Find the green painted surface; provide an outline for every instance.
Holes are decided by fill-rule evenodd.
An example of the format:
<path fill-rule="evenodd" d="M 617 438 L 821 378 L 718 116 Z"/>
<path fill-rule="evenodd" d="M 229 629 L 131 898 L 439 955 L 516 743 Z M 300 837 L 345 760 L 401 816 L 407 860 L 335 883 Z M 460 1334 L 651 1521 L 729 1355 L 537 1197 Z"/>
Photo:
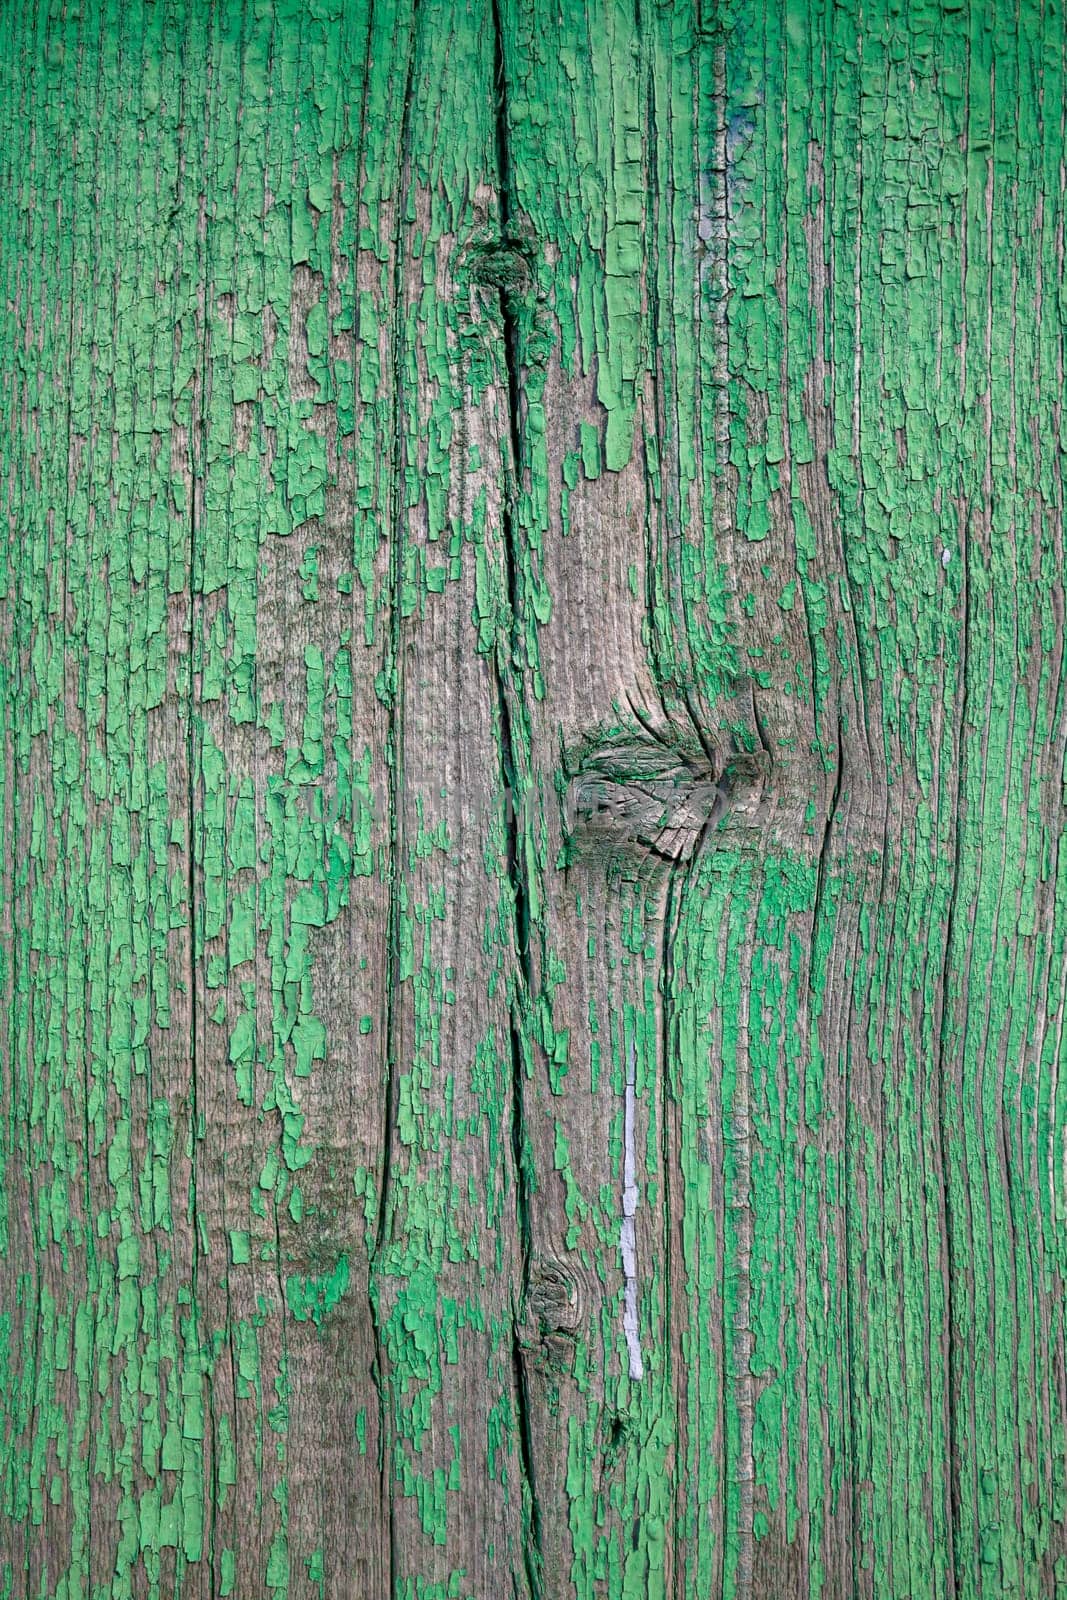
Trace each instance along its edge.
<path fill-rule="evenodd" d="M 3 1041 L 0 1239 L 0 1597 L 271 1596 L 866 1597 L 947 1600 L 1067 1596 L 1065 865 L 1063 266 L 1067 30 L 1058 4 L 543 4 L 541 0 L 208 4 L 8 5 L 0 18 L 2 639 Z"/>

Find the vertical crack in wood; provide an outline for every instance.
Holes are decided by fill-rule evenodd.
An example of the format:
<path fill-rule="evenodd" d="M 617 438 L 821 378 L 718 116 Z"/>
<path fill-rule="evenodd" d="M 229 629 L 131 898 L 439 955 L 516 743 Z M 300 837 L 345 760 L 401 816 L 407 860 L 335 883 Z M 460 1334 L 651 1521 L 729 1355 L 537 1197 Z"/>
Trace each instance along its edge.
<path fill-rule="evenodd" d="M 734 1600 L 750 1600 L 753 1590 L 754 1540 L 754 1383 L 750 1365 L 754 1342 L 751 1326 L 751 1262 L 754 1232 L 751 1168 L 750 1062 L 743 1043 L 735 1055 L 735 1085 L 724 1140 L 733 1151 L 733 1177 L 726 1201 L 733 1228 L 734 1318 L 723 1352 L 723 1392 L 733 1394 L 736 1413 L 736 1441 L 732 1450 L 729 1431 L 724 1440 L 724 1477 L 735 1484 L 737 1499 L 734 1539 L 724 1538 L 721 1578 L 724 1588 L 731 1577 Z M 713 157 L 708 175 L 711 189 L 709 215 L 703 231 L 713 285 L 711 300 L 711 346 L 714 401 L 715 452 L 721 487 L 713 502 L 713 525 L 717 544 L 729 549 L 733 521 L 730 462 L 730 380 L 728 312 L 730 289 L 730 152 L 728 134 L 726 52 L 721 19 L 713 19 L 712 77 Z M 748 1040 L 748 987 L 743 987 L 739 1019 L 739 1041 Z M 772 756 L 752 693 L 753 715 L 760 742 Z M 723 1279 L 723 1303 L 731 1299 L 730 1285 Z M 732 1270 L 724 1253 L 723 1274 Z"/>
<path fill-rule="evenodd" d="M 729 292 L 728 248 L 729 220 L 728 193 L 729 169 L 726 105 L 726 61 L 724 43 L 716 42 L 712 51 L 712 80 L 711 105 L 714 124 L 712 135 L 713 157 L 708 170 L 710 192 L 706 215 L 700 220 L 699 235 L 707 253 L 708 275 L 712 281 L 711 307 L 711 384 L 714 394 L 715 460 L 720 475 L 726 474 L 730 460 L 730 424 L 728 314 Z M 712 512 L 717 539 L 729 533 L 731 518 L 729 496 L 721 493 L 714 497 Z"/>
<path fill-rule="evenodd" d="M 397 207 L 393 248 L 393 325 L 390 351 L 393 393 L 393 462 L 388 494 L 388 525 L 391 535 L 389 578 L 388 703 L 385 744 L 386 750 L 388 835 L 395 860 L 399 853 L 399 799 L 402 783 L 402 719 L 401 666 L 402 596 L 406 548 L 404 503 L 401 482 L 405 448 L 401 397 L 403 364 L 404 278 L 402 251 L 402 207 Z M 382 1171 L 374 1253 L 379 1254 L 385 1241 L 391 1190 L 392 1141 L 397 1090 L 395 1065 L 396 995 L 399 967 L 400 903 L 398 870 L 394 863 L 390 877 L 386 939 L 385 1050 L 385 1084 Z M 411 40 L 400 142 L 400 190 L 407 174 L 411 97 L 416 41 Z"/>
<path fill-rule="evenodd" d="M 526 1131 L 525 1098 L 524 1025 L 531 1013 L 533 978 L 531 958 L 529 896 L 520 831 L 526 822 L 525 794 L 512 720 L 511 694 L 515 675 L 521 672 L 520 644 L 522 611 L 517 544 L 516 506 L 522 469 L 520 417 L 521 363 L 518 328 L 512 301 L 513 287 L 506 273 L 498 285 L 507 394 L 508 434 L 501 505 L 503 554 L 508 605 L 508 660 L 503 671 L 498 654 L 494 659 L 494 684 L 498 708 L 506 831 L 506 867 L 512 894 L 517 971 L 517 992 L 513 998 L 510 1031 L 511 1067 L 511 1145 L 514 1170 L 516 1226 L 520 1255 L 519 1303 L 513 1308 L 512 1364 L 522 1483 L 523 1531 L 523 1562 L 530 1600 L 541 1600 L 543 1553 L 540 1507 L 537 1494 L 531 1410 L 525 1357 L 520 1336 L 520 1324 L 529 1292 L 532 1243 L 530 1210 L 532 1185 Z M 492 0 L 495 158 L 501 242 L 505 249 L 510 241 L 513 177 L 509 144 L 504 32 L 499 0 Z"/>
<path fill-rule="evenodd" d="M 846 1284 L 843 1296 L 845 1343 L 845 1401 L 849 1460 L 852 1466 L 849 1505 L 851 1528 L 857 1532 L 852 1542 L 850 1567 L 853 1589 L 859 1594 L 862 1562 L 862 1541 L 857 1531 L 862 1528 L 865 1509 L 856 1464 L 860 1458 L 860 1434 L 856 1401 L 857 1336 L 858 1320 L 846 1267 Z M 857 220 L 852 279 L 853 317 L 852 408 L 850 442 L 860 495 L 865 493 L 863 456 L 860 449 L 862 425 L 862 390 L 861 385 L 863 286 L 864 153 L 861 144 L 857 146 L 855 161 L 856 212 Z M 851 1184 L 847 1181 L 842 1185 L 841 1226 L 847 1264 L 857 1221 Z M 846 1081 L 843 1109 L 843 1148 L 846 1153 L 856 1148 L 857 1109 L 850 1083 Z M 868 730 L 870 726 L 863 657 L 857 643 L 856 655 L 862 696 L 863 735 L 868 744 L 867 771 L 873 773 Z M 858 70 L 863 71 L 863 34 L 857 38 Z M 851 594 L 851 577 L 847 559 L 842 561 Z"/>
<path fill-rule="evenodd" d="M 955 755 L 954 823 L 951 885 L 946 913 L 940 1025 L 937 1038 L 938 1148 L 942 1190 L 942 1215 L 945 1237 L 944 1285 L 945 1325 L 947 1332 L 947 1453 L 951 1468 L 949 1491 L 948 1559 L 946 1579 L 958 1593 L 959 1581 L 955 1552 L 962 1533 L 962 1499 L 957 1442 L 960 1431 L 956 1391 L 967 1381 L 960 1369 L 958 1350 L 967 1346 L 954 1338 L 956 1313 L 954 1289 L 958 1276 L 974 1270 L 956 1240 L 949 1150 L 947 1096 L 952 1001 L 955 997 L 951 982 L 961 881 L 964 871 L 962 825 L 958 802 L 968 787 L 966 730 L 969 712 L 969 642 L 972 628 L 970 574 L 969 511 L 959 519 L 962 619 L 959 653 L 959 709 Z M 986 457 L 983 479 L 983 504 L 986 509 L 993 504 L 991 387 L 984 394 Z M 987 260 L 993 259 L 993 160 L 988 157 L 986 195 Z M 993 336 L 993 276 L 990 270 L 987 288 L 985 359 L 988 367 L 992 360 Z M 968 216 L 965 209 L 961 216 L 961 254 L 964 282 L 967 274 Z M 963 321 L 959 363 L 966 380 L 968 348 L 967 321 Z M 991 86 L 990 107 L 996 106 Z"/>
<path fill-rule="evenodd" d="M 400 804 L 403 777 L 402 656 L 402 597 L 406 548 L 406 516 L 402 483 L 405 448 L 402 402 L 405 262 L 403 255 L 403 207 L 397 204 L 391 242 L 393 254 L 392 289 L 394 323 L 390 340 L 393 416 L 393 460 L 387 495 L 387 527 L 391 538 L 388 583 L 388 671 L 382 674 L 389 693 L 385 735 L 387 824 L 391 855 L 385 941 L 384 1060 L 382 1161 L 375 1234 L 369 1253 L 370 1309 L 379 1410 L 381 1493 L 387 1521 L 387 1594 L 393 1595 L 398 1563 L 393 1464 L 394 1425 L 380 1311 L 375 1284 L 375 1267 L 386 1244 L 392 1199 L 392 1159 L 399 1087 L 396 1068 L 397 992 L 401 967 L 400 944 L 402 930 Z M 398 193 L 402 193 L 410 176 L 410 127 L 418 33 L 413 12 L 398 150 Z"/>
<path fill-rule="evenodd" d="M 203 923 L 198 914 L 196 875 L 197 856 L 196 793 L 198 768 L 196 738 L 197 587 L 197 575 L 202 566 L 198 558 L 198 539 L 201 529 L 198 499 L 205 466 L 208 354 L 207 284 L 209 267 L 207 241 L 207 196 L 200 194 L 196 237 L 202 253 L 198 294 L 201 317 L 200 347 L 193 387 L 189 429 L 189 652 L 187 679 L 188 711 L 186 738 L 188 829 L 187 885 L 189 928 L 189 991 L 190 1025 L 189 1100 L 190 1130 L 189 1149 L 191 1240 L 191 1281 L 194 1306 L 199 1304 L 200 1215 L 198 1205 L 199 1080 L 203 1065 L 198 1044 L 201 1008 L 198 1002 L 198 946 L 203 950 Z M 203 859 L 204 838 L 198 855 Z"/>
<path fill-rule="evenodd" d="M 827 812 L 816 868 L 814 898 L 812 916 L 812 939 L 817 938 L 821 918 L 826 885 L 830 867 L 830 846 L 836 814 L 841 801 L 844 764 L 843 743 L 839 732 L 836 745 L 835 777 Z"/>

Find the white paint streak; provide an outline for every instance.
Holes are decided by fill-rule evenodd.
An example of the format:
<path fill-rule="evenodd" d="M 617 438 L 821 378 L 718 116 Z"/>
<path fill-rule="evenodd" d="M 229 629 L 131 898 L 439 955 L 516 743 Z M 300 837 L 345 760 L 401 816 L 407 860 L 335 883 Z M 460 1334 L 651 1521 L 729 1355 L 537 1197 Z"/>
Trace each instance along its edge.
<path fill-rule="evenodd" d="M 643 1379 L 644 1371 L 639 1339 L 635 1218 L 638 1195 L 636 1176 L 635 1116 L 636 1098 L 636 1064 L 634 1043 L 631 1037 L 628 1048 L 624 1108 L 624 1158 L 622 1216 L 620 1240 L 624 1277 L 624 1301 L 623 1324 L 629 1356 L 629 1375 L 632 1380 Z"/>

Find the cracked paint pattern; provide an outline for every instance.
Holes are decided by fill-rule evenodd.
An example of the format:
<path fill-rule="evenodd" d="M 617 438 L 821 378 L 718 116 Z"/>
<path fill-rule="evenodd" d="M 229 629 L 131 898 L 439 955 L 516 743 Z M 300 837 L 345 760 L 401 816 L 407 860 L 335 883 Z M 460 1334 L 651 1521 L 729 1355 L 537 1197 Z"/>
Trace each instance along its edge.
<path fill-rule="evenodd" d="M 620 4 L 563 0 L 266 0 L 257 6 L 25 2 L 0 17 L 0 400 L 3 1032 L 0 1132 L 0 1600 L 387 1595 L 399 1600 L 892 1597 L 967 1600 L 1067 1594 L 1065 991 L 1064 217 L 1067 37 L 1060 0 Z"/>

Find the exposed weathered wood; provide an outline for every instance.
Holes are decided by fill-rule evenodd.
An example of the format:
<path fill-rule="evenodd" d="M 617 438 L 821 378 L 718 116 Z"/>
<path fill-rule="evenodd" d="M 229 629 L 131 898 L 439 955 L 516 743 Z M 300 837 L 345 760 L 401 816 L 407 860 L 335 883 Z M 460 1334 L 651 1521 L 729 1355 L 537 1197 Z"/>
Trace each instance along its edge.
<path fill-rule="evenodd" d="M 1067 1585 L 1064 769 L 1064 253 L 1067 33 L 1060 4 L 548 4 L 543 0 L 338 0 L 250 5 L 85 1 L 6 7 L 0 52 L 2 497 L 3 1134 L 0 1143 L 0 1597 L 418 1597 L 1051 1600 Z"/>

